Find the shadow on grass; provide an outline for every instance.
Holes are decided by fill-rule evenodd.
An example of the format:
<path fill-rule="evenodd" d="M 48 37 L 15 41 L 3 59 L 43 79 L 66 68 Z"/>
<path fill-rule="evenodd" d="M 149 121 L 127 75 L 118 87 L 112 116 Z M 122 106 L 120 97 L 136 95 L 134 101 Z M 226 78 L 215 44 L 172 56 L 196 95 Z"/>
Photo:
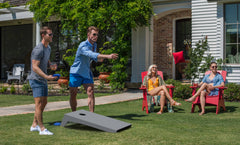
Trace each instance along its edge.
<path fill-rule="evenodd" d="M 228 112 L 235 112 L 237 110 L 235 109 L 239 107 L 234 106 L 226 106 L 227 113 Z"/>
<path fill-rule="evenodd" d="M 218 114 L 230 112 L 234 112 L 237 110 L 235 109 L 239 107 L 233 106 L 225 106 L 226 110 L 225 112 L 221 106 L 219 113 L 218 111 Z M 215 112 L 216 114 L 216 106 L 206 106 L 205 109 L 205 114 L 210 113 L 211 113 Z M 195 111 L 200 112 L 201 112 L 201 108 L 200 110 L 197 106 L 195 109 Z"/>
<path fill-rule="evenodd" d="M 67 123 L 64 127 L 66 128 L 78 130 L 94 131 L 102 131 L 95 128 L 88 126 L 76 123 L 72 123 L 71 122 Z M 57 126 L 61 127 L 60 126 L 60 124 L 59 125 L 55 125 L 57 123 L 57 124 L 62 122 L 60 121 L 56 121 L 52 122 L 43 123 L 46 124 Z"/>
<path fill-rule="evenodd" d="M 170 113 L 185 113 L 185 110 L 181 108 L 175 107 L 173 107 L 174 112 L 169 112 Z M 160 107 L 158 108 L 154 108 L 154 112 L 150 112 L 152 113 L 156 113 L 160 111 Z M 168 109 L 165 107 L 164 108 L 164 113 L 168 113 Z"/>
<path fill-rule="evenodd" d="M 130 120 L 141 120 L 139 119 L 135 119 L 135 117 L 144 117 L 148 115 L 131 114 L 123 114 L 125 115 L 111 116 L 107 116 L 113 118 L 118 118 Z"/>

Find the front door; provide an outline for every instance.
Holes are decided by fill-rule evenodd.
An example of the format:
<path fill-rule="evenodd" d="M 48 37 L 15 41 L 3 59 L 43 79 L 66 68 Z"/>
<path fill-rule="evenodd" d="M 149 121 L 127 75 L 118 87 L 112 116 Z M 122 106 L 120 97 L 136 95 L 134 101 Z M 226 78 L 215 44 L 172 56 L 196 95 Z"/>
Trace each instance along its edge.
<path fill-rule="evenodd" d="M 184 63 L 180 63 L 176 64 L 175 71 L 175 79 L 180 80 L 185 80 L 184 69 L 185 68 L 187 63 L 189 60 L 188 51 L 188 47 L 185 42 L 191 42 L 191 19 L 189 18 L 185 19 L 177 20 L 176 23 L 176 41 L 175 52 L 183 51 L 184 57 L 186 62 Z"/>

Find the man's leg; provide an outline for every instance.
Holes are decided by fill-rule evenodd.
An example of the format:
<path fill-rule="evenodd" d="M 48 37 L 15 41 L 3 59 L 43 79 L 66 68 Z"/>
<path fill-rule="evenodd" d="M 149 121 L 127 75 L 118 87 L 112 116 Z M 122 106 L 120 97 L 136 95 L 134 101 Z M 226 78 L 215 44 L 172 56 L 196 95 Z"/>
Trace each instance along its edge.
<path fill-rule="evenodd" d="M 45 128 L 43 124 L 43 116 L 42 118 L 43 111 L 47 103 L 47 97 L 36 97 L 34 98 L 35 102 L 35 113 L 34 120 L 36 120 L 36 121 L 40 127 L 41 130 L 43 131 Z"/>
<path fill-rule="evenodd" d="M 88 97 L 88 104 L 90 112 L 94 112 L 95 101 L 94 94 L 94 84 L 83 84 L 84 87 L 87 93 Z"/>
<path fill-rule="evenodd" d="M 36 105 L 36 100 L 37 100 L 38 104 L 40 103 L 41 105 L 40 104 L 41 108 L 41 112 L 43 112 L 47 103 L 47 97 L 37 97 L 38 99 L 34 99 L 35 101 L 35 112 L 36 112 L 37 107 L 36 106 L 40 106 L 39 105 Z M 34 119 L 32 125 L 32 127 L 36 127 L 38 125 L 37 114 L 35 113 L 34 115 Z M 39 102 L 39 99 L 41 100 Z"/>
<path fill-rule="evenodd" d="M 70 89 L 70 104 L 72 111 L 76 111 L 77 105 L 77 99 L 76 99 L 78 88 L 76 87 L 72 87 L 68 88 Z"/>

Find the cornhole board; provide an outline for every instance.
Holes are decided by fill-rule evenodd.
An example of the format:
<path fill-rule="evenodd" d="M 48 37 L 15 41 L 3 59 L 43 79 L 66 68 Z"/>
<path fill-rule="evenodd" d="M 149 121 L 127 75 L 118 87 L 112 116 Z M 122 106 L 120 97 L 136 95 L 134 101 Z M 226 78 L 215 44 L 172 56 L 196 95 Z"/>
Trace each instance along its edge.
<path fill-rule="evenodd" d="M 89 126 L 103 131 L 115 133 L 127 128 L 131 127 L 131 124 L 125 122 L 101 115 L 91 112 L 84 110 L 80 110 L 69 113 L 66 113 L 63 118 L 61 124 L 62 128 L 63 127 L 69 122 L 77 123 Z"/>

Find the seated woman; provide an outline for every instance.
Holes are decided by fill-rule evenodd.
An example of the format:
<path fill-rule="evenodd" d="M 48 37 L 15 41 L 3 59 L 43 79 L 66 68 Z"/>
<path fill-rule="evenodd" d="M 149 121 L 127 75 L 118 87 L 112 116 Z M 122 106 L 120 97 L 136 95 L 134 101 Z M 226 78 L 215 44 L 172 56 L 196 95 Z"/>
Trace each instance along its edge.
<path fill-rule="evenodd" d="M 206 95 L 211 96 L 218 95 L 219 89 L 216 87 L 224 87 L 224 81 L 222 76 L 218 73 L 217 72 L 217 64 L 216 62 L 212 62 L 210 66 L 211 73 L 205 76 L 202 81 L 198 86 L 200 87 L 196 94 L 191 97 L 189 97 L 191 98 L 184 100 L 188 102 L 192 102 L 194 101 L 196 97 L 200 95 L 201 112 L 199 115 L 203 115 L 205 112 L 205 97 Z"/>
<path fill-rule="evenodd" d="M 148 94 L 151 96 L 156 96 L 154 95 L 161 96 L 160 100 L 160 104 L 161 106 L 160 111 L 156 114 L 162 114 L 163 112 L 163 108 L 165 104 L 166 98 L 170 101 L 171 106 L 179 106 L 182 104 L 173 100 L 170 95 L 165 85 L 165 83 L 161 77 L 157 73 L 157 66 L 153 64 L 149 67 L 147 75 L 144 78 L 144 80 L 142 86 L 146 86 L 147 90 L 148 90 Z"/>

